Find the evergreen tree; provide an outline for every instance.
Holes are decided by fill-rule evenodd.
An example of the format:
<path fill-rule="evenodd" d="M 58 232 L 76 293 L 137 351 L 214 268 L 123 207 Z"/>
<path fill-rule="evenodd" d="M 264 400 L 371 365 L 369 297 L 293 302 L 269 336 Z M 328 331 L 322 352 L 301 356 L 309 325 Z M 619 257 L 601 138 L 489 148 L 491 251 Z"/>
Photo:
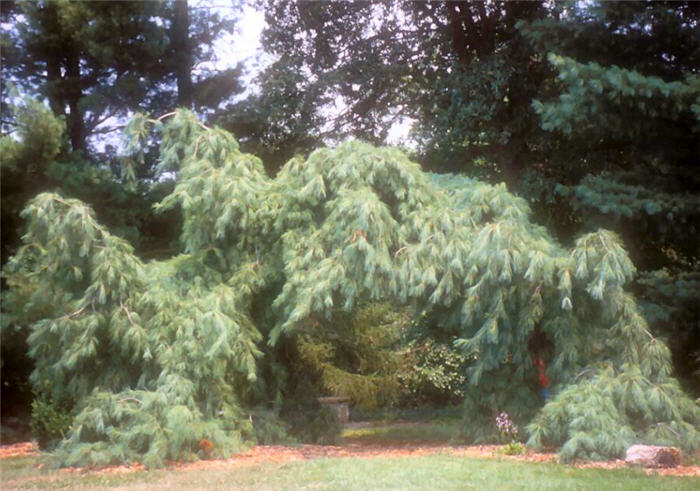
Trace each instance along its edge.
<path fill-rule="evenodd" d="M 161 112 L 178 104 L 203 111 L 209 110 L 241 90 L 238 78 L 241 74 L 240 67 L 219 72 L 203 69 L 197 70 L 197 79 L 193 74 L 196 66 L 215 59 L 212 44 L 223 33 L 232 31 L 234 22 L 209 9 L 189 9 L 186 0 L 159 2 L 100 2 L 55 0 L 3 2 L 3 55 L 3 84 L 10 81 L 16 84 L 25 95 L 47 98 L 53 113 L 66 117 L 68 135 L 72 151 L 91 151 L 90 138 L 114 131 L 125 118 L 135 111 Z"/>
<path fill-rule="evenodd" d="M 550 19 L 521 24 L 521 29 L 539 53 L 546 53 L 557 77 L 551 90 L 536 97 L 532 104 L 542 127 L 557 142 L 549 150 L 539 174 L 547 182 L 559 184 L 556 190 L 544 186 L 545 195 L 563 197 L 573 208 L 577 217 L 595 226 L 604 225 L 617 228 L 634 247 L 633 258 L 645 270 L 671 264 L 660 249 L 669 247 L 685 257 L 695 256 L 698 248 L 693 225 L 697 217 L 697 174 L 693 170 L 698 147 L 698 76 L 700 39 L 697 28 L 699 19 L 697 7 L 686 3 L 641 2 L 603 3 L 581 10 L 576 8 L 557 21 Z M 641 236 L 632 234 L 632 229 L 641 232 Z"/>
<path fill-rule="evenodd" d="M 354 407 L 373 408 L 386 405 L 395 400 L 399 391 L 399 372 L 404 371 L 405 357 L 398 350 L 398 343 L 401 331 L 407 320 L 405 315 L 393 313 L 390 303 L 368 305 L 349 314 L 341 311 L 332 313 L 332 322 L 311 323 L 296 338 L 298 357 L 292 372 L 316 377 L 316 383 L 325 394 L 349 397 Z"/>
<path fill-rule="evenodd" d="M 16 128 L 15 137 L 3 135 L 0 140 L 0 220 L 2 243 L 1 257 L 3 266 L 20 245 L 21 220 L 19 215 L 28 200 L 47 187 L 51 179 L 49 169 L 61 151 L 65 126 L 63 121 L 54 117 L 42 104 L 30 100 L 14 107 Z M 27 356 L 26 329 L 15 329 L 3 303 L 3 313 L 0 328 L 1 337 L 0 352 L 2 363 L 2 418 L 5 425 L 11 418 L 27 413 L 31 400 L 31 389 L 28 378 L 33 365 Z M 26 326 L 32 321 L 24 318 L 20 325 Z M 5 286 L 3 277 L 3 292 Z"/>
<path fill-rule="evenodd" d="M 526 172 L 523 189 L 561 231 L 593 230 L 601 226 L 617 230 L 629 246 L 631 256 L 643 273 L 634 288 L 645 301 L 645 312 L 654 329 L 670 340 L 675 364 L 687 390 L 700 394 L 697 376 L 700 330 L 693 305 L 700 299 L 691 279 L 697 274 L 699 244 L 696 224 L 700 207 L 698 175 L 695 168 L 699 146 L 700 61 L 699 6 L 692 2 L 594 2 L 584 9 L 571 9 L 557 19 L 545 19 L 519 25 L 521 30 L 538 52 L 549 52 L 547 59 L 555 70 L 556 80 L 532 102 L 542 129 L 550 133 L 550 143 L 539 168 Z M 662 293 L 673 283 L 675 296 Z"/>
<path fill-rule="evenodd" d="M 530 444 L 560 444 L 562 458 L 618 456 L 633 441 L 672 443 L 691 449 L 700 446 L 700 408 L 682 392 L 672 375 L 669 348 L 650 332 L 633 296 L 624 287 L 636 271 L 616 235 L 603 230 L 582 236 L 568 251 L 542 227 L 531 223 L 528 203 L 497 186 L 458 176 L 430 177 L 398 150 L 351 141 L 289 161 L 273 180 L 266 175 L 260 159 L 240 152 L 235 138 L 219 128 L 206 128 L 189 112 L 177 111 L 164 123 L 139 116 L 130 126 L 131 136 L 142 141 L 153 124 L 162 134 L 160 166 L 163 171 L 177 171 L 177 186 L 158 208 L 182 208 L 184 253 L 163 261 L 141 262 L 127 243 L 109 233 L 83 203 L 53 194 L 39 194 L 24 211 L 29 224 L 24 245 L 12 260 L 7 278 L 12 288 L 7 304 L 34 317 L 28 342 L 37 364 L 32 379 L 36 389 L 55 398 L 69 398 L 77 411 L 69 434 L 56 451 L 62 465 L 93 464 L 138 460 L 155 467 L 168 459 L 194 458 L 203 439 L 212 444 L 215 456 L 229 453 L 251 432 L 249 414 L 270 399 L 267 391 L 284 386 L 285 357 L 275 349 L 290 340 L 333 333 L 317 326 L 341 321 L 341 316 L 372 300 L 411 305 L 439 321 L 439 328 L 459 333 L 459 345 L 471 359 L 466 370 L 473 388 L 467 398 L 471 425 L 482 415 L 505 409 L 523 419 L 532 419 Z M 542 407 L 532 364 L 533 356 L 545 361 L 554 398 Z"/>
<path fill-rule="evenodd" d="M 2 64 L 2 267 L 18 247 L 25 225 L 19 214 L 29 199 L 42 191 L 59 191 L 66 197 L 78 198 L 93 205 L 99 220 L 118 236 L 129 239 L 141 257 L 158 257 L 171 254 L 172 230 L 179 226 L 178 213 L 154 216 L 151 205 L 170 191 L 170 182 L 156 179 L 149 151 L 135 159 L 117 157 L 114 139 L 105 141 L 105 135 L 117 129 L 134 110 L 161 111 L 174 105 L 178 96 L 177 79 L 187 76 L 191 90 L 189 104 L 204 112 L 240 89 L 238 68 L 214 73 L 195 65 L 213 59 L 213 43 L 223 32 L 232 31 L 232 21 L 209 9 L 194 9 L 189 14 L 187 2 L 79 2 L 57 1 L 3 1 L 0 7 L 2 22 L 1 50 Z M 25 349 L 26 327 L 21 316 L 10 315 L 3 306 L 2 356 L 3 370 L 3 419 L 13 413 L 28 414 L 27 370 L 31 367 Z M 168 30 L 175 16 L 184 7 L 186 16 L 176 29 Z M 51 111 L 47 111 L 39 102 L 22 100 L 31 95 L 47 101 Z M 190 61 L 183 66 L 177 64 L 180 57 Z"/>
<path fill-rule="evenodd" d="M 158 216 L 150 211 L 151 203 L 167 193 L 167 184 L 150 185 L 135 178 L 116 156 L 107 157 L 98 165 L 69 150 L 64 119 L 56 116 L 44 105 L 32 99 L 17 99 L 12 103 L 3 115 L 14 122 L 7 126 L 13 130 L 0 138 L 0 202 L 2 233 L 2 265 L 4 270 L 8 259 L 21 244 L 20 236 L 25 232 L 25 223 L 19 214 L 31 197 L 45 190 L 59 190 L 65 196 L 74 197 L 95 204 L 95 210 L 101 222 L 108 224 L 115 234 L 130 241 L 142 256 L 152 257 L 164 254 L 153 250 L 168 249 L 175 236 L 167 230 L 177 222 L 177 216 L 172 214 Z M 31 396 L 28 378 L 33 363 L 27 358 L 26 338 L 32 314 L 21 309 L 9 313 L 3 301 L 2 322 L 2 410 L 3 422 L 14 416 L 24 421 L 28 415 Z M 3 276 L 3 295 L 6 284 Z"/>

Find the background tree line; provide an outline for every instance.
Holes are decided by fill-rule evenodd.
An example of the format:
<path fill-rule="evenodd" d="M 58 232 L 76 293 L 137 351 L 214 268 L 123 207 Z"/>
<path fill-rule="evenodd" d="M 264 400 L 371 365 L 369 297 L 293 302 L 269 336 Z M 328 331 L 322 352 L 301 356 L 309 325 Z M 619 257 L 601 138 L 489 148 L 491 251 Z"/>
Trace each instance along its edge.
<path fill-rule="evenodd" d="M 700 347 L 699 176 L 696 163 L 700 148 L 700 6 L 694 2 L 349 2 L 317 3 L 272 1 L 264 4 L 266 24 L 261 44 L 275 60 L 260 73 L 244 98 L 243 66 L 224 71 L 201 68 L 216 57 L 214 42 L 241 22 L 242 5 L 234 1 L 229 9 L 214 9 L 187 1 L 137 2 L 57 2 L 2 2 L 2 264 L 16 251 L 25 226 L 18 213 L 40 191 L 56 190 L 91 204 L 100 222 L 131 243 L 143 259 L 170 257 L 179 249 L 177 233 L 183 220 L 178 210 L 156 215 L 152 206 L 173 190 L 173 180 L 157 177 L 154 141 L 147 140 L 138 149 L 104 143 L 136 111 L 160 116 L 178 106 L 192 109 L 208 124 L 217 124 L 235 134 L 243 149 L 259 156 L 272 176 L 293 156 L 351 137 L 382 145 L 395 121 L 412 121 L 412 156 L 426 171 L 463 173 L 495 183 L 506 181 L 509 190 L 529 200 L 538 221 L 569 246 L 580 234 L 604 226 L 620 233 L 639 272 L 634 287 L 654 331 L 667 337 L 675 366 L 687 390 L 700 395 L 697 376 Z M 17 319 L 3 315 L 3 415 L 28 403 L 26 344 Z"/>

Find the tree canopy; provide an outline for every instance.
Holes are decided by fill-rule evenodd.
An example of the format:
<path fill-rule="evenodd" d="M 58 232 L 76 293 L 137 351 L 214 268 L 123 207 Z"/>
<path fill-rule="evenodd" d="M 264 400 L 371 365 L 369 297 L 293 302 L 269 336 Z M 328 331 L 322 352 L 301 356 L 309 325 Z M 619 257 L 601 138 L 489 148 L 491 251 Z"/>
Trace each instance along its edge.
<path fill-rule="evenodd" d="M 274 2 L 265 9 L 269 22 L 262 39 L 266 50 L 279 57 L 262 75 L 261 95 L 222 112 L 217 121 L 239 136 L 256 127 L 254 147 L 243 137 L 243 147 L 260 153 L 274 170 L 297 152 L 309 151 L 323 141 L 335 141 L 350 136 L 376 143 L 384 142 L 393 123 L 413 121 L 414 159 L 430 170 L 466 172 L 494 183 L 505 181 L 510 190 L 531 201 L 538 223 L 545 223 L 562 242 L 571 243 L 578 234 L 606 227 L 621 234 L 642 274 L 635 287 L 644 297 L 657 297 L 657 276 L 681 277 L 689 271 L 697 272 L 697 172 L 693 172 L 698 149 L 697 124 L 699 28 L 698 6 L 691 2 L 557 2 L 446 2 L 412 3 L 385 1 L 345 3 L 311 7 L 302 3 Z M 668 307 L 668 323 L 655 322 L 655 327 L 676 332 L 668 337 L 691 339 L 685 348 L 673 347 L 676 366 L 683 371 L 686 386 L 697 392 L 695 352 L 700 349 L 697 322 L 686 322 L 693 313 Z M 697 301 L 697 294 L 682 288 L 677 291 L 690 303 Z"/>
<path fill-rule="evenodd" d="M 46 96 L 53 113 L 66 116 L 71 150 L 89 151 L 89 137 L 114 131 L 120 120 L 135 110 L 163 112 L 177 104 L 186 107 L 211 108 L 240 89 L 238 82 L 241 68 L 214 72 L 197 68 L 198 78 L 194 79 L 195 66 L 214 58 L 212 44 L 222 31 L 233 30 L 232 21 L 209 9 L 189 9 L 187 1 L 151 2 L 121 2 L 114 4 L 99 2 L 58 1 L 4 2 L 2 10 L 3 21 L 12 27 L 3 31 L 3 85 L 9 81 L 21 87 L 25 94 Z"/>
<path fill-rule="evenodd" d="M 632 295 L 624 289 L 635 270 L 616 234 L 603 230 L 580 237 L 572 249 L 563 248 L 544 228 L 531 222 L 528 203 L 497 186 L 458 176 L 429 176 L 397 149 L 351 141 L 289 161 L 275 178 L 268 178 L 258 157 L 241 153 L 234 137 L 219 128 L 207 128 L 187 111 L 178 111 L 164 123 L 142 117 L 131 127 L 135 138 L 152 125 L 161 132 L 160 169 L 177 171 L 177 185 L 158 207 L 182 207 L 184 253 L 167 260 L 143 263 L 126 242 L 107 232 L 84 203 L 45 193 L 32 200 L 24 212 L 29 224 L 24 244 L 10 264 L 11 302 L 33 320 L 28 342 L 37 366 L 31 378 L 38 389 L 55 399 L 69 398 L 79 411 L 57 454 L 62 464 L 97 464 L 136 459 L 157 467 L 167 459 L 193 457 L 202 438 L 212 442 L 217 454 L 229 452 L 251 431 L 246 414 L 266 399 L 262 394 L 273 386 L 264 366 L 280 361 L 269 348 L 301 335 L 368 300 L 410 305 L 435 317 L 441 329 L 456 331 L 470 360 L 468 370 L 474 390 L 470 402 L 478 415 L 504 407 L 531 422 L 531 445 L 562 444 L 562 458 L 617 456 L 631 441 L 669 442 L 693 449 L 700 443 L 700 410 L 671 376 L 670 353 L 664 343 L 652 335 Z M 537 389 L 528 383 L 534 354 L 547 358 L 555 398 L 543 406 Z M 538 335 L 552 345 L 548 352 L 533 347 L 529 340 Z"/>
<path fill-rule="evenodd" d="M 318 395 L 351 393 L 355 405 L 383 404 L 437 366 L 441 385 L 454 387 L 464 405 L 466 437 L 479 439 L 502 409 L 527 428 L 531 446 L 558 445 L 563 458 L 615 456 L 632 440 L 698 447 L 698 406 L 686 395 L 699 396 L 700 353 L 697 160 L 700 124 L 700 4 L 692 2 L 305 2 L 219 3 L 177 1 L 105 3 L 57 0 L 1 2 L 2 112 L 1 131 L 3 420 L 16 401 L 34 399 L 33 413 L 73 422 L 56 455 L 63 465 L 139 460 L 156 467 L 166 460 L 227 453 L 252 440 L 323 439 L 334 423 L 315 401 Z M 263 17 L 261 72 L 245 78 L 243 65 L 218 58 L 236 52 L 234 26 L 246 28 L 253 8 Z M 397 128 L 404 128 L 407 152 L 384 146 Z M 552 398 L 542 399 L 537 372 L 550 378 Z M 414 354 L 421 370 L 404 372 Z"/>

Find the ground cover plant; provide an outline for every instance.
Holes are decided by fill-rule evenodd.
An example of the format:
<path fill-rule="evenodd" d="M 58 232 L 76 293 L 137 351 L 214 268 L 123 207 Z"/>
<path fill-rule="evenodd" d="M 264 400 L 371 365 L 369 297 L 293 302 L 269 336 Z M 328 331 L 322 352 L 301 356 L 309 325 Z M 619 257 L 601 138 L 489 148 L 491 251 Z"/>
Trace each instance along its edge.
<path fill-rule="evenodd" d="M 40 398 L 65 404 L 73 411 L 72 426 L 53 454 L 60 465 L 94 465 L 139 461 L 156 468 L 166 461 L 228 455 L 252 440 L 283 437 L 285 430 L 279 423 L 303 395 L 312 400 L 322 381 L 293 370 L 304 360 L 304 335 L 322 332 L 344 315 L 376 301 L 411 307 L 432 331 L 457 338 L 456 344 L 468 358 L 465 436 L 474 438 L 486 428 L 492 433 L 493 417 L 505 410 L 519 426 L 528 422 L 529 446 L 557 445 L 563 459 L 617 457 L 632 441 L 671 444 L 690 450 L 700 446 L 700 410 L 672 377 L 669 349 L 650 332 L 633 296 L 623 287 L 635 270 L 616 234 L 603 230 L 582 236 L 568 250 L 532 221 L 528 204 L 505 189 L 461 176 L 426 174 L 399 150 L 352 141 L 290 160 L 275 178 L 268 177 L 259 158 L 241 152 L 234 137 L 221 129 L 205 127 L 192 113 L 182 109 L 157 120 L 137 116 L 127 128 L 134 154 L 155 135 L 160 139 L 160 170 L 177 175 L 175 189 L 156 206 L 160 209 L 181 208 L 183 254 L 161 261 L 142 262 L 127 242 L 111 234 L 84 203 L 49 193 L 37 195 L 23 212 L 28 224 L 24 244 L 10 262 L 7 275 L 9 307 L 31 321 L 28 344 L 36 365 L 31 379 Z M 338 360 L 328 351 L 320 357 L 326 374 Z M 533 359 L 545 370 L 548 384 L 538 384 Z M 336 336 L 365 335 L 365 330 L 347 328 Z M 377 367 L 363 373 L 360 361 L 357 376 L 372 380 Z M 329 337 L 323 349 L 331 351 L 342 344 Z M 310 402 L 304 415 L 318 415 Z M 377 363 L 390 363 L 390 357 L 379 357 Z M 351 364 L 337 367 L 347 374 Z"/>

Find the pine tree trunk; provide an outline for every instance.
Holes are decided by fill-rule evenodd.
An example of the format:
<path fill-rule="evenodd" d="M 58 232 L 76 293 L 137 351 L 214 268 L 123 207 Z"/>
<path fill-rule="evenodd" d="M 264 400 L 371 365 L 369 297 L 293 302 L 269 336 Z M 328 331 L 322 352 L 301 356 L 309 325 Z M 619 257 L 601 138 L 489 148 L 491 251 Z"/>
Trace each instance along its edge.
<path fill-rule="evenodd" d="M 187 0 L 176 0 L 174 3 L 174 15 L 171 30 L 171 39 L 175 60 L 175 71 L 177 80 L 178 92 L 178 97 L 177 102 L 180 107 L 192 108 L 193 86 L 191 78 L 191 69 L 193 64 L 192 55 L 192 49 L 189 37 L 189 25 L 188 4 Z"/>
<path fill-rule="evenodd" d="M 60 93 L 61 73 L 61 66 L 60 45 L 55 49 L 46 49 L 44 60 L 46 63 L 46 68 L 47 78 L 46 89 L 50 107 L 55 114 L 65 115 L 65 106 L 63 98 Z M 49 3 L 44 8 L 46 13 L 44 17 L 46 24 L 56 23 L 56 9 L 54 4 Z"/>
<path fill-rule="evenodd" d="M 57 56 L 53 53 L 46 56 L 47 74 L 47 95 L 51 109 L 56 114 L 65 115 L 65 106 L 61 97 L 57 86 L 60 82 L 61 77 L 60 72 L 60 62 Z"/>
<path fill-rule="evenodd" d="M 453 47 L 461 64 L 466 65 L 469 61 L 469 55 L 467 49 L 467 42 L 462 21 L 461 16 L 457 9 L 458 5 L 454 3 L 448 3 L 447 5 L 452 33 L 452 37 Z"/>
<path fill-rule="evenodd" d="M 67 57 L 67 65 L 66 80 L 67 86 L 66 90 L 67 100 L 70 112 L 69 119 L 69 136 L 73 151 L 80 151 L 86 149 L 86 134 L 82 111 L 79 106 L 80 99 L 82 98 L 80 71 L 80 58 L 75 50 L 71 50 Z"/>
<path fill-rule="evenodd" d="M 499 166 L 502 172 L 502 178 L 509 190 L 513 191 L 517 185 L 524 169 L 523 164 L 524 158 L 522 152 L 522 145 L 517 141 L 511 141 L 504 144 L 498 144 L 492 145 L 491 149 L 493 153 L 493 160 L 499 163 Z"/>

